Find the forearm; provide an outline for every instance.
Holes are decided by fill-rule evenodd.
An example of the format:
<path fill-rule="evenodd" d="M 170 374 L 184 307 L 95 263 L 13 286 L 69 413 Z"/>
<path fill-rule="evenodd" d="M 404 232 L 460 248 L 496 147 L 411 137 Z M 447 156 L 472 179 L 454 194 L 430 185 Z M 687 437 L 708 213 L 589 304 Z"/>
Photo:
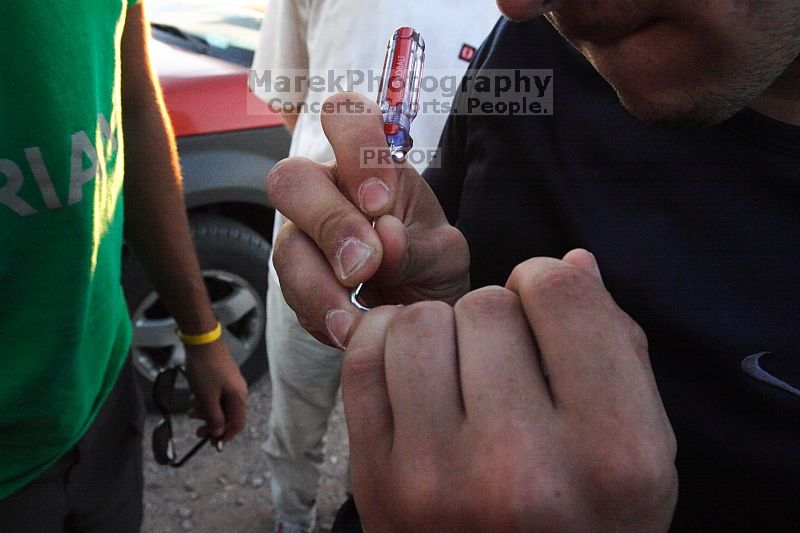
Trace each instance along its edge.
<path fill-rule="evenodd" d="M 123 69 L 123 119 L 125 150 L 125 193 L 126 241 L 142 265 L 159 294 L 183 332 L 193 334 L 209 331 L 216 323 L 191 239 L 183 198 L 179 165 L 175 143 L 157 83 L 148 65 L 137 65 L 136 69 Z M 131 33 L 126 26 L 125 39 L 129 41 L 146 38 L 138 34 L 138 27 Z M 140 44 L 134 42 L 131 48 L 135 48 Z"/>

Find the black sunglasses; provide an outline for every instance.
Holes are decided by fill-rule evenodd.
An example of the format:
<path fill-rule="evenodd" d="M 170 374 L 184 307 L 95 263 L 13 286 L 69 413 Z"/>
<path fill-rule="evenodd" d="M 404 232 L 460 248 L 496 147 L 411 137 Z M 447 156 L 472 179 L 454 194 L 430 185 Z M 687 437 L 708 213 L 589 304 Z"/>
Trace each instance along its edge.
<path fill-rule="evenodd" d="M 183 458 L 179 459 L 174 442 L 171 417 L 173 410 L 173 397 L 176 380 L 181 373 L 185 376 L 183 368 L 178 366 L 161 370 L 155 380 L 152 390 L 153 403 L 163 416 L 154 429 L 152 436 L 152 447 L 155 460 L 159 464 L 177 468 L 181 467 L 209 441 L 209 437 L 202 438 Z M 216 450 L 221 451 L 219 444 Z"/>

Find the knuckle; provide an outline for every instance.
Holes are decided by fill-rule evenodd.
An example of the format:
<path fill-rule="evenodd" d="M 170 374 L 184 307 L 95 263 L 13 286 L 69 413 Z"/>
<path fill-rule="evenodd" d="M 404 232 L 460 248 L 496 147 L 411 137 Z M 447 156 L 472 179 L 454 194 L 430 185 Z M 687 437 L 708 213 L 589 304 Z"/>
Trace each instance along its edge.
<path fill-rule="evenodd" d="M 293 157 L 282 160 L 275 164 L 267 175 L 266 184 L 267 197 L 274 206 L 281 206 L 286 194 L 294 188 L 295 177 L 307 173 L 309 166 L 316 164 L 305 158 Z"/>
<path fill-rule="evenodd" d="M 468 271 L 470 266 L 470 256 L 469 247 L 466 239 L 462 232 L 455 227 L 448 225 L 444 230 L 444 244 L 441 248 L 446 251 L 446 264 L 452 273 L 459 273 Z"/>
<path fill-rule="evenodd" d="M 637 354 L 642 357 L 647 357 L 649 352 L 649 343 L 647 335 L 641 326 L 629 316 L 626 313 L 626 328 L 629 337 Z"/>
<path fill-rule="evenodd" d="M 557 264 L 548 265 L 547 268 L 535 270 L 531 273 L 527 273 L 521 281 L 522 297 L 542 300 L 557 299 L 565 297 L 575 297 L 580 298 L 595 287 L 598 283 L 589 274 L 575 267 L 557 261 Z"/>
<path fill-rule="evenodd" d="M 348 208 L 347 204 L 333 203 L 311 217 L 311 234 L 320 249 L 325 250 L 330 257 L 334 256 L 346 240 L 359 233 L 360 225 L 365 222 L 365 218 L 353 208 Z"/>
<path fill-rule="evenodd" d="M 323 275 L 310 276 L 296 266 L 302 261 L 302 247 L 310 243 L 305 237 L 301 238 L 296 232 L 282 232 L 277 241 L 273 258 L 275 269 L 281 284 L 282 297 L 295 314 L 299 323 L 305 330 L 315 334 L 321 334 L 323 338 L 327 339 L 327 330 L 325 326 L 325 304 L 331 292 L 330 280 Z"/>
<path fill-rule="evenodd" d="M 284 272 L 290 271 L 295 257 L 297 248 L 302 240 L 298 228 L 288 221 L 280 231 L 274 244 L 273 259 L 275 266 L 280 277 Z"/>
<path fill-rule="evenodd" d="M 536 276 L 539 271 L 553 267 L 558 261 L 554 259 L 545 257 L 535 257 L 522 262 L 514 267 L 508 279 L 508 286 L 515 287 L 517 291 L 522 292 L 532 281 Z"/>
<path fill-rule="evenodd" d="M 612 502 L 619 504 L 630 502 L 640 502 L 645 495 L 659 500 L 671 494 L 677 479 L 676 469 L 668 454 L 664 454 L 661 447 L 642 439 L 629 439 L 623 443 L 617 442 L 613 448 L 608 448 L 601 454 L 590 468 L 587 486 L 592 486 L 595 494 L 607 503 Z"/>
<path fill-rule="evenodd" d="M 455 305 L 455 310 L 457 314 L 463 313 L 472 317 L 489 317 L 504 318 L 516 313 L 521 309 L 519 299 L 515 293 L 502 287 L 494 286 L 490 286 L 473 291 L 461 298 Z"/>
<path fill-rule="evenodd" d="M 244 408 L 247 404 L 249 399 L 249 393 L 245 383 L 242 387 L 237 390 L 234 394 L 234 401 L 240 408 Z"/>
<path fill-rule="evenodd" d="M 534 277 L 532 281 L 534 288 L 541 291 L 552 292 L 573 291 L 577 288 L 582 288 L 588 278 L 584 272 L 577 268 L 569 266 L 559 266 L 561 267 L 545 270 Z"/>
<path fill-rule="evenodd" d="M 312 216 L 311 228 L 312 234 L 319 244 L 335 241 L 334 237 L 340 230 L 346 218 L 346 213 L 337 205 L 329 205 Z"/>
<path fill-rule="evenodd" d="M 457 227 L 447 224 L 441 227 L 443 241 L 451 255 L 457 256 L 468 255 L 469 250 L 467 240 L 461 231 Z"/>
<path fill-rule="evenodd" d="M 447 501 L 441 491 L 441 481 L 435 468 L 419 468 L 413 470 L 414 476 L 404 476 L 397 491 L 396 498 L 398 505 L 397 509 L 409 524 L 433 524 L 439 521 L 442 513 L 446 513 Z"/>
<path fill-rule="evenodd" d="M 342 385 L 346 388 L 351 385 L 357 386 L 376 374 L 382 374 L 384 365 L 383 354 L 375 347 L 351 347 L 347 351 L 342 364 Z"/>
<path fill-rule="evenodd" d="M 453 321 L 453 308 L 449 305 L 443 302 L 437 301 L 426 301 L 413 304 L 402 309 L 392 318 L 389 327 L 389 333 L 399 333 L 406 334 L 412 331 L 416 336 L 428 330 L 441 331 L 441 325 L 451 326 Z"/>

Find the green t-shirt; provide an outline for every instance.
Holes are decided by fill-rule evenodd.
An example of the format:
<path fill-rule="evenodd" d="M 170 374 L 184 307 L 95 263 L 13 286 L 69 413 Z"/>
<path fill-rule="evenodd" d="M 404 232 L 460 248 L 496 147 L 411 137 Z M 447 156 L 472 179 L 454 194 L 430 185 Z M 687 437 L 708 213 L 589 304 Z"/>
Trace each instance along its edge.
<path fill-rule="evenodd" d="M 0 1 L 0 259 L 0 500 L 32 480 L 74 445 L 86 431 L 113 386 L 128 351 L 131 329 L 120 284 L 123 213 L 122 191 L 124 162 L 121 119 L 120 46 L 126 11 L 136 0 L 4 0 Z"/>

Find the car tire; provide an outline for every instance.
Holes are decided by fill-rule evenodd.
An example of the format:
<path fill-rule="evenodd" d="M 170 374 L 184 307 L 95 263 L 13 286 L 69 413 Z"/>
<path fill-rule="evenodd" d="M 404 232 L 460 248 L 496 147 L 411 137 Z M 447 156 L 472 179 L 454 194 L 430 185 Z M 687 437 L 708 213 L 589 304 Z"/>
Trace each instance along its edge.
<path fill-rule="evenodd" d="M 248 383 L 252 383 L 266 373 L 267 365 L 265 336 L 266 316 L 265 299 L 268 275 L 268 262 L 271 246 L 260 234 L 239 222 L 226 217 L 202 215 L 190 218 L 190 227 L 193 240 L 215 312 L 223 327 L 223 338 Z M 151 388 L 158 370 L 185 362 L 185 352 L 175 332 L 176 325 L 150 283 L 144 271 L 132 254 L 128 254 L 123 265 L 123 284 L 134 330 L 130 356 L 137 378 L 149 407 L 152 409 Z M 190 395 L 186 381 L 181 377 L 176 384 L 173 407 L 176 411 L 188 409 Z"/>

